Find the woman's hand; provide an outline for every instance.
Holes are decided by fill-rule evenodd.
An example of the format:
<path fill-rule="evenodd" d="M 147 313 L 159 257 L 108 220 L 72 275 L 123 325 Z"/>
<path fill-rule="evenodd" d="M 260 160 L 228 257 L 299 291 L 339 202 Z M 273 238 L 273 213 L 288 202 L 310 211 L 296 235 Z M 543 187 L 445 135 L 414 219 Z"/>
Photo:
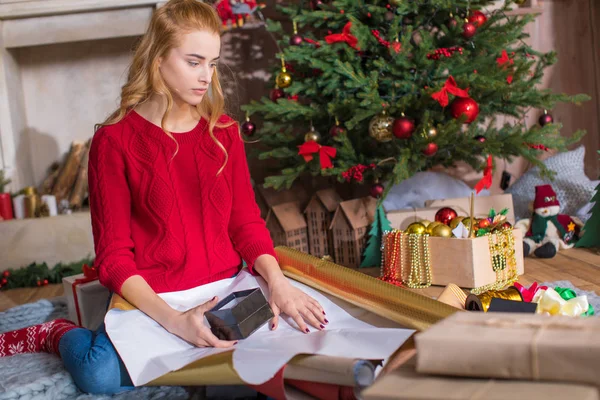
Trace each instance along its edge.
<path fill-rule="evenodd" d="M 324 329 L 328 321 L 325 317 L 325 312 L 320 304 L 314 299 L 302 291 L 293 286 L 283 274 L 278 278 L 268 282 L 270 294 L 270 305 L 275 316 L 272 320 L 271 326 L 271 330 L 277 329 L 279 318 L 279 314 L 284 313 L 291 317 L 296 323 L 301 331 L 308 333 L 310 332 L 307 326 L 307 322 L 318 330 Z"/>
<path fill-rule="evenodd" d="M 170 332 L 189 342 L 199 347 L 207 347 L 226 348 L 231 347 L 237 343 L 236 341 L 226 341 L 218 339 L 204 323 L 204 313 L 209 310 L 217 304 L 218 298 L 216 297 L 207 302 L 184 312 L 177 313 L 166 322 L 164 327 Z"/>

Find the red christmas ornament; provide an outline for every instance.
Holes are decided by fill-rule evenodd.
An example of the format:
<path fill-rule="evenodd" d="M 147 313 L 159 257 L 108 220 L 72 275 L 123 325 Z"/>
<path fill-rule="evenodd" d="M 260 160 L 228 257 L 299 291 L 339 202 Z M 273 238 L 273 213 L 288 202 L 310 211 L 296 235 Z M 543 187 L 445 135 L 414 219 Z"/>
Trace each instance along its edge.
<path fill-rule="evenodd" d="M 8 270 L 4 270 L 6 271 L 3 271 L 2 275 L 4 278 L 8 278 L 10 275 L 10 271 Z"/>
<path fill-rule="evenodd" d="M 290 38 L 290 45 L 297 46 L 298 46 L 303 43 L 303 39 L 300 35 L 296 34 Z"/>
<path fill-rule="evenodd" d="M 415 127 L 414 121 L 407 117 L 403 116 L 402 117 L 395 119 L 393 125 L 393 132 L 394 136 L 400 139 L 409 139 L 412 135 L 414 131 Z"/>
<path fill-rule="evenodd" d="M 457 216 L 457 212 L 453 209 L 449 207 L 443 207 L 436 212 L 435 217 L 435 221 L 439 222 L 443 224 L 448 225 L 452 219 L 456 218 Z"/>
<path fill-rule="evenodd" d="M 255 132 L 256 128 L 255 124 L 248 120 L 242 124 L 242 125 L 241 129 L 243 134 L 247 136 L 252 136 Z"/>
<path fill-rule="evenodd" d="M 468 22 L 463 25 L 463 37 L 467 38 L 468 39 L 474 36 L 476 32 L 476 28 L 475 24 Z"/>
<path fill-rule="evenodd" d="M 322 6 L 322 1 L 320 0 L 311 0 L 310 2 L 310 6 L 312 10 L 318 9 L 321 4 Z"/>
<path fill-rule="evenodd" d="M 510 222 L 507 221 L 505 222 L 501 225 L 501 229 L 507 229 L 512 228 L 512 224 L 511 226 Z"/>
<path fill-rule="evenodd" d="M 474 11 L 469 17 L 467 21 L 473 24 L 478 28 L 485 24 L 487 22 L 487 18 L 484 13 L 480 12 L 482 11 L 476 10 L 478 11 Z"/>
<path fill-rule="evenodd" d="M 553 119 L 552 115 L 551 115 L 547 113 L 541 115 L 538 122 L 542 127 L 548 124 L 553 123 Z"/>
<path fill-rule="evenodd" d="M 482 135 L 479 135 L 474 138 L 474 139 L 480 142 L 481 143 L 485 143 L 486 141 L 486 137 Z"/>
<path fill-rule="evenodd" d="M 337 136 L 345 133 L 345 129 L 342 127 L 338 125 L 334 125 L 330 130 L 330 132 L 329 132 L 331 136 L 335 137 Z"/>
<path fill-rule="evenodd" d="M 384 186 L 378 183 L 376 184 L 375 184 L 371 187 L 370 192 L 371 196 L 375 198 L 379 198 L 383 193 L 384 191 Z"/>
<path fill-rule="evenodd" d="M 490 226 L 491 224 L 491 222 L 486 218 L 482 219 L 481 218 L 478 222 L 478 227 L 484 229 Z"/>
<path fill-rule="evenodd" d="M 456 18 L 452 17 L 448 22 L 448 26 L 451 28 L 456 28 L 458 26 L 458 22 Z"/>
<path fill-rule="evenodd" d="M 272 90 L 271 89 L 270 95 L 271 96 L 269 96 L 272 101 L 276 101 L 280 98 L 283 98 L 285 94 L 282 88 L 276 88 Z"/>
<path fill-rule="evenodd" d="M 6 278 L 2 278 L 0 281 L 0 282 L 2 285 L 6 285 L 8 282 Z"/>
<path fill-rule="evenodd" d="M 460 118 L 463 114 L 467 116 L 466 123 L 470 123 L 474 121 L 477 117 L 479 113 L 479 108 L 477 103 L 473 99 L 466 97 L 468 98 L 457 98 L 452 102 L 451 107 L 451 112 L 454 118 Z"/>
<path fill-rule="evenodd" d="M 435 155 L 438 149 L 438 145 L 437 144 L 432 142 L 433 143 L 428 143 L 424 149 L 422 151 L 423 154 L 427 156 L 431 156 Z"/>
<path fill-rule="evenodd" d="M 43 281 L 43 285 L 48 285 L 49 282 L 48 279 L 44 279 Z"/>
<path fill-rule="evenodd" d="M 42 285 L 41 281 L 38 279 L 36 283 L 38 287 Z"/>

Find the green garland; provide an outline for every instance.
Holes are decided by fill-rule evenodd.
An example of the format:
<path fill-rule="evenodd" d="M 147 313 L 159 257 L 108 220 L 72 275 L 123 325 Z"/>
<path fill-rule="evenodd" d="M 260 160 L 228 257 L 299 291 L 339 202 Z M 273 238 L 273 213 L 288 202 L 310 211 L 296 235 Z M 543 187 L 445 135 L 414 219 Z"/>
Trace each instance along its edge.
<path fill-rule="evenodd" d="M 6 278 L 6 284 L 0 284 L 0 289 L 6 289 L 41 286 L 43 285 L 61 283 L 63 277 L 75 275 L 82 273 L 82 269 L 84 264 L 92 266 L 95 258 L 87 257 L 71 263 L 58 263 L 53 268 L 49 268 L 47 263 L 32 263 L 28 266 L 17 269 L 10 269 L 3 272 L 0 276 L 0 283 Z"/>

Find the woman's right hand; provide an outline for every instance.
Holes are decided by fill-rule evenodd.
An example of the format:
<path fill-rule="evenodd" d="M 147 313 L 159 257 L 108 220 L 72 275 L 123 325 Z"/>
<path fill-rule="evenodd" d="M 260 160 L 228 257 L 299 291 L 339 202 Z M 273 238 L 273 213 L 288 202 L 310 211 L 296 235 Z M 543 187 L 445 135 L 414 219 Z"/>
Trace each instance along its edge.
<path fill-rule="evenodd" d="M 204 347 L 227 348 L 231 347 L 237 343 L 237 341 L 226 341 L 218 339 L 204 323 L 204 313 L 210 310 L 217 304 L 218 298 L 216 297 L 207 302 L 184 312 L 179 312 L 169 319 L 164 327 L 170 332 L 191 343 L 199 347 Z"/>

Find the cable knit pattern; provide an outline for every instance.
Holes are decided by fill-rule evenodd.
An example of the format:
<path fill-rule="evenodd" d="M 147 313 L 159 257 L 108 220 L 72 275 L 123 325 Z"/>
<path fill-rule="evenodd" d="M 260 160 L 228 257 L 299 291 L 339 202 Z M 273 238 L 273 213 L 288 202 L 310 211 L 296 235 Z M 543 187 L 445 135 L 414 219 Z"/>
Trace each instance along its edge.
<path fill-rule="evenodd" d="M 271 239 L 255 202 L 243 144 L 236 123 L 226 128 L 215 128 L 214 134 L 227 150 L 230 159 L 221 174 L 216 176 L 226 156 L 208 134 L 207 122 L 202 119 L 192 131 L 173 134 L 179 145 L 179 151 L 173 159 L 176 145 L 160 128 L 132 111 L 119 123 L 101 128 L 95 134 L 90 151 L 89 171 L 90 202 L 97 263 L 101 283 L 119 294 L 124 281 L 134 275 L 142 275 L 156 292 L 178 291 L 232 276 L 240 267 L 242 257 L 251 271 L 256 258 L 263 254 L 275 255 Z M 233 121 L 224 115 L 219 121 L 225 124 Z"/>

